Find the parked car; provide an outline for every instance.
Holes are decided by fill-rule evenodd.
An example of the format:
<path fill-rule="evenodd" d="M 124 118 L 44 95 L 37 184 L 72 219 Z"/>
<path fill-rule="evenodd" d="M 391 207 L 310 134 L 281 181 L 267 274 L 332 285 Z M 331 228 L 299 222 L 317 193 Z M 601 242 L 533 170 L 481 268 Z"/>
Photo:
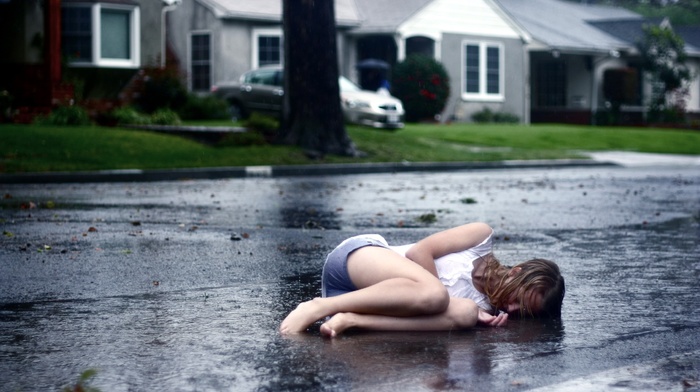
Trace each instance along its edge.
<path fill-rule="evenodd" d="M 279 118 L 282 112 L 283 82 L 283 70 L 279 67 L 265 67 L 244 73 L 237 81 L 223 82 L 213 86 L 211 90 L 214 95 L 224 99 L 230 104 L 231 114 L 234 120 L 247 118 L 253 111 Z M 341 97 L 341 104 L 345 120 L 351 123 L 361 124 L 377 128 L 399 128 L 403 127 L 404 110 L 401 101 L 387 93 L 363 90 L 346 78 L 341 76 L 339 82 Z"/>

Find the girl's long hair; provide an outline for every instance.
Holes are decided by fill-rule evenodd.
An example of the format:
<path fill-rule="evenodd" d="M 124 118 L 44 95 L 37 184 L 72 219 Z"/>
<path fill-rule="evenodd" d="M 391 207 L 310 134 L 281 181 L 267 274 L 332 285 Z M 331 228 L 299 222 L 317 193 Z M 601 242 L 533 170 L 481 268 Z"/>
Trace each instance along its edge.
<path fill-rule="evenodd" d="M 538 317 L 542 316 L 555 317 L 560 317 L 562 303 L 565 293 L 565 283 L 558 266 L 554 262 L 543 259 L 533 259 L 511 267 L 503 266 L 491 253 L 483 258 L 486 263 L 484 279 L 484 289 L 492 305 L 496 309 L 504 308 L 514 296 L 520 300 L 520 316 L 525 317 Z M 529 301 L 522 301 L 527 292 L 531 290 L 542 295 L 541 309 L 531 309 Z M 510 275 L 512 268 L 519 268 L 518 274 Z"/>

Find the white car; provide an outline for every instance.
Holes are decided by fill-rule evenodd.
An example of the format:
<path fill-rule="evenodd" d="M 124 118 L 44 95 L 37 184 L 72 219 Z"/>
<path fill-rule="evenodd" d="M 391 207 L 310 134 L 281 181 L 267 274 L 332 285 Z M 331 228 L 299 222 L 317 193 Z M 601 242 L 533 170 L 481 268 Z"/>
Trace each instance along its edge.
<path fill-rule="evenodd" d="M 211 91 L 214 95 L 224 99 L 230 104 L 232 117 L 238 119 L 246 118 L 251 112 L 259 112 L 279 118 L 282 110 L 283 94 L 283 70 L 279 67 L 266 67 L 247 72 L 241 76 L 238 82 L 225 82 L 213 86 Z M 400 100 L 390 95 L 386 90 L 378 92 L 363 90 L 342 75 L 339 79 L 342 109 L 347 122 L 361 124 L 377 128 L 403 128 L 404 109 Z"/>

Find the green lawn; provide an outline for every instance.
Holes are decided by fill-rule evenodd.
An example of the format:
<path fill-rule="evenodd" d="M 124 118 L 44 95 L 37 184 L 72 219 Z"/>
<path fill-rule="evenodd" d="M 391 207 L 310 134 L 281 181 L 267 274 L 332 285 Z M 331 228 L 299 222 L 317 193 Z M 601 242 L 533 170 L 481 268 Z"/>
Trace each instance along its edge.
<path fill-rule="evenodd" d="M 399 131 L 388 131 L 349 126 L 348 133 L 359 149 L 367 153 L 367 157 L 354 159 L 330 156 L 320 161 L 310 161 L 298 148 L 287 146 L 209 146 L 185 138 L 144 131 L 96 127 L 60 127 L 2 124 L 0 128 L 0 173 L 103 170 L 108 169 L 143 169 L 327 163 L 357 162 L 492 161 L 496 160 L 529 159 L 580 158 L 579 150 L 617 150 L 700 155 L 700 132 L 659 129 L 573 126 L 565 125 L 490 125 L 458 124 L 447 125 L 411 124 Z"/>

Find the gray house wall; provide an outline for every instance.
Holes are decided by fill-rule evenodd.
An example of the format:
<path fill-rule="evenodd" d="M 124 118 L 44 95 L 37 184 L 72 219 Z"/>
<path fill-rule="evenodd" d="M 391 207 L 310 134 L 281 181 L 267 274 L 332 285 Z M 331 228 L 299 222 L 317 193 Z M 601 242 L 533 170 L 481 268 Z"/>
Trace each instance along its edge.
<path fill-rule="evenodd" d="M 253 29 L 257 27 L 250 23 L 242 23 L 232 20 L 224 21 L 222 28 L 222 33 L 216 37 L 221 41 L 217 46 L 219 52 L 214 56 L 218 59 L 214 62 L 213 83 L 237 79 L 241 75 L 250 69 L 253 55 L 252 51 Z M 269 26 L 272 27 L 282 27 L 280 26 Z"/>
<path fill-rule="evenodd" d="M 521 40 L 489 37 L 449 34 L 445 33 L 442 38 L 441 57 L 440 61 L 445 67 L 450 77 L 450 86 L 451 92 L 449 100 L 443 115 L 444 121 L 471 122 L 472 115 L 487 108 L 494 112 L 503 112 L 516 115 L 520 118 L 521 122 L 529 123 L 529 109 L 528 94 L 529 88 L 527 84 L 528 76 L 526 72 L 528 68 L 524 44 Z M 464 41 L 473 41 L 499 43 L 503 45 L 503 67 L 504 99 L 498 102 L 490 101 L 462 100 L 463 64 L 463 47 Z"/>
<path fill-rule="evenodd" d="M 198 2 L 194 0 L 184 0 L 175 11 L 171 12 L 167 17 L 167 28 L 168 44 L 179 62 L 180 68 L 184 72 L 189 84 L 190 56 L 189 57 L 192 33 L 209 33 L 211 42 L 212 78 L 215 79 L 219 70 L 220 57 L 228 51 L 222 49 L 222 32 L 224 28 L 221 20 L 214 15 L 209 9 Z"/>

